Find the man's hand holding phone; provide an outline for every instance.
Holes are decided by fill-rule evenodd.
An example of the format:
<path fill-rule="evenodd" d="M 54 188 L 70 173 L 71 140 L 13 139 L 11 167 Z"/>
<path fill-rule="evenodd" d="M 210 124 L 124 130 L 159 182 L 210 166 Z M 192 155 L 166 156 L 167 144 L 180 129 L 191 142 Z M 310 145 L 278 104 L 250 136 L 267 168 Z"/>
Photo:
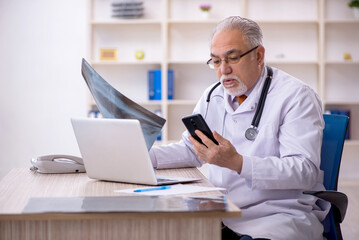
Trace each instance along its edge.
<path fill-rule="evenodd" d="M 231 169 L 240 173 L 242 169 L 243 157 L 238 153 L 234 147 L 230 142 L 215 131 L 212 133 L 206 123 L 203 121 L 207 128 L 205 128 L 206 134 L 198 128 L 194 129 L 192 120 L 192 127 L 187 127 L 185 121 L 190 122 L 190 120 L 194 115 L 191 116 L 187 117 L 187 120 L 182 119 L 190 133 L 189 139 L 193 145 L 195 152 L 199 159 L 208 163 L 213 164 Z M 203 119 L 201 115 L 198 115 L 201 117 L 197 117 Z M 207 134 L 209 129 L 210 134 L 211 135 Z M 196 140 L 199 139 L 200 141 Z"/>
<path fill-rule="evenodd" d="M 203 144 L 202 140 L 199 138 L 195 132 L 195 130 L 199 130 L 204 134 L 216 144 L 218 145 L 218 143 L 214 137 L 213 136 L 212 132 L 203 118 L 201 114 L 196 114 L 185 117 L 183 117 L 182 120 L 187 129 L 193 138 L 194 138 L 199 142 Z"/>

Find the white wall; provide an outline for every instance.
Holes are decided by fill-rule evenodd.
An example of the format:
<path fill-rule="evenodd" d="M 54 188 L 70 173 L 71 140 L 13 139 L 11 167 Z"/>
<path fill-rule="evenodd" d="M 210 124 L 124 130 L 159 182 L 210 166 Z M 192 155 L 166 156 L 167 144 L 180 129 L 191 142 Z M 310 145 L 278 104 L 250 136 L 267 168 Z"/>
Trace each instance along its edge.
<path fill-rule="evenodd" d="M 29 160 L 37 155 L 55 153 L 79 154 L 79 152 L 70 122 L 70 116 L 86 116 L 88 91 L 85 83 L 81 75 L 81 58 L 85 57 L 87 43 L 86 14 L 87 0 L 61 0 L 0 0 L 0 155 L 0 178 L 4 176 L 9 170 L 15 167 L 30 167 Z"/>

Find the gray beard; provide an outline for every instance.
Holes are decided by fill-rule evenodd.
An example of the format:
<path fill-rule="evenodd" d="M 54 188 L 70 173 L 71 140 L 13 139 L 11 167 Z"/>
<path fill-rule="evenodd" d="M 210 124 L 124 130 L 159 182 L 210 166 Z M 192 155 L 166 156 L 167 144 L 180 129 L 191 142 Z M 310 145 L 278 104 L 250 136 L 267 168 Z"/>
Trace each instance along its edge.
<path fill-rule="evenodd" d="M 220 81 L 223 87 L 227 94 L 231 95 L 232 96 L 240 96 L 246 93 L 248 89 L 247 87 L 237 76 L 233 75 L 222 75 Z M 231 90 L 227 89 L 223 84 L 224 79 L 229 79 L 227 78 L 236 79 L 234 80 L 238 82 L 239 85 L 234 89 L 232 87 Z"/>

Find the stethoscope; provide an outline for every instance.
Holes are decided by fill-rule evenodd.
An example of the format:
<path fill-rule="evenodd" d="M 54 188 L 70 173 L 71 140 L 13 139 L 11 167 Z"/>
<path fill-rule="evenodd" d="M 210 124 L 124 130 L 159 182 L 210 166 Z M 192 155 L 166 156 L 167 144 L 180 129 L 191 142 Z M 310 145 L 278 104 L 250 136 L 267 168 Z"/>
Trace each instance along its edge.
<path fill-rule="evenodd" d="M 245 136 L 247 140 L 253 141 L 255 140 L 258 134 L 258 127 L 261 117 L 265 103 L 266 98 L 271 82 L 273 76 L 273 72 L 271 67 L 267 66 L 267 76 L 265 80 L 261 93 L 258 105 L 258 108 L 257 108 L 250 126 L 245 132 Z M 208 111 L 208 107 L 210 100 L 210 99 L 212 92 L 222 83 L 218 82 L 219 83 L 215 84 L 209 92 L 207 96 L 206 103 L 207 101 L 207 109 Z"/>

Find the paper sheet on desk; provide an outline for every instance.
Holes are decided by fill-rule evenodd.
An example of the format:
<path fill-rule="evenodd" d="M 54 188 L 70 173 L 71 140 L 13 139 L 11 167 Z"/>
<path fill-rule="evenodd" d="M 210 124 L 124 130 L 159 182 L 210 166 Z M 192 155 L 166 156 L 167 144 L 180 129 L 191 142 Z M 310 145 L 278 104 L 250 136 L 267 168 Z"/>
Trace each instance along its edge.
<path fill-rule="evenodd" d="M 133 193 L 145 195 L 150 196 L 159 196 L 174 195 L 185 194 L 202 192 L 211 191 L 218 191 L 225 190 L 224 188 L 212 187 L 205 187 L 189 185 L 177 184 L 176 185 L 172 185 L 169 189 L 158 190 L 150 191 L 138 192 L 134 192 L 134 190 L 141 189 L 146 189 L 146 187 L 137 188 L 120 190 L 116 190 L 113 192 L 126 193 Z M 154 188 L 152 187 L 147 187 L 150 188 Z"/>

